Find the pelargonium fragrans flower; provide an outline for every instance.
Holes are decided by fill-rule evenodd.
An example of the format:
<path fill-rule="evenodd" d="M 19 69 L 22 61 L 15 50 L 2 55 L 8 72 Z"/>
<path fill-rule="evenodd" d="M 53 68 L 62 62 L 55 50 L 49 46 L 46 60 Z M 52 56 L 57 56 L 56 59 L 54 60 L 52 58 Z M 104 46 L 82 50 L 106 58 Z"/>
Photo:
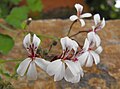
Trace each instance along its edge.
<path fill-rule="evenodd" d="M 100 46 L 95 49 L 88 39 L 86 37 L 85 42 L 83 48 L 83 49 L 80 53 L 78 57 L 78 59 L 82 66 L 85 65 L 87 66 L 85 67 L 91 67 L 93 64 L 94 61 L 96 65 L 100 62 L 100 58 L 99 55 L 102 51 L 103 50 L 101 46 Z"/>
<path fill-rule="evenodd" d="M 83 70 L 81 66 L 91 67 L 95 62 L 96 66 L 99 62 L 100 64 L 100 59 L 99 55 L 102 51 L 103 50 L 101 46 L 100 47 L 101 40 L 99 36 L 97 35 L 97 31 L 101 30 L 105 25 L 105 21 L 104 17 L 102 21 L 100 20 L 100 16 L 99 14 L 95 14 L 94 17 L 94 21 L 95 25 L 93 26 L 92 27 L 92 31 L 91 29 L 88 31 L 80 31 L 77 33 L 71 36 L 69 36 L 69 34 L 74 23 L 77 21 L 81 22 L 81 26 L 84 26 L 85 24 L 83 18 L 87 17 L 91 17 L 92 15 L 89 13 L 82 14 L 83 8 L 83 6 L 79 4 L 75 4 L 75 7 L 77 11 L 77 15 L 72 15 L 70 18 L 71 21 L 74 21 L 70 27 L 67 37 L 61 38 L 60 41 L 62 48 L 62 52 L 59 56 L 55 56 L 52 60 L 51 62 L 45 60 L 37 55 L 37 50 L 40 43 L 40 39 L 34 34 L 32 40 L 30 34 L 26 35 L 23 41 L 23 44 L 26 49 L 28 53 L 28 58 L 21 62 L 17 70 L 17 73 L 22 76 L 26 74 L 25 73 L 27 74 L 27 79 L 30 80 L 36 80 L 37 78 L 37 73 L 36 66 L 38 66 L 45 71 L 51 76 L 54 76 L 54 81 L 58 81 L 63 79 L 63 78 L 67 81 L 73 83 L 78 83 L 83 75 L 84 75 Z M 87 37 L 83 46 L 78 44 L 76 41 L 69 38 L 79 34 L 79 33 L 83 33 L 81 32 L 88 32 Z M 81 49 L 81 51 L 78 50 L 79 46 Z"/>
<path fill-rule="evenodd" d="M 81 25 L 82 27 L 85 26 L 85 20 L 84 22 L 83 18 L 90 17 L 93 15 L 90 13 L 86 13 L 82 14 L 83 8 L 83 6 L 79 4 L 75 4 L 75 7 L 77 11 L 77 15 L 74 15 L 70 16 L 70 20 L 72 21 L 76 21 L 77 20 L 81 22 Z"/>
<path fill-rule="evenodd" d="M 54 81 L 58 81 L 64 78 L 65 78 L 66 81 L 74 83 L 79 82 L 81 76 L 83 76 L 83 71 L 80 65 L 78 60 L 76 60 L 75 55 L 75 54 L 77 50 L 78 45 L 75 41 L 70 39 L 71 38 L 65 37 L 60 39 L 63 51 L 62 55 L 57 59 L 54 61 L 48 64 L 47 68 L 47 72 L 50 76 L 54 75 Z M 73 51 L 75 52 L 73 54 L 69 54 Z"/>
<path fill-rule="evenodd" d="M 37 74 L 36 65 L 43 69 L 44 70 L 46 70 L 46 68 L 49 63 L 50 62 L 43 60 L 45 59 L 39 58 L 38 57 L 38 56 L 36 52 L 38 47 L 40 43 L 40 39 L 34 34 L 32 41 L 33 40 L 31 43 L 31 35 L 29 34 L 27 34 L 24 39 L 23 42 L 23 44 L 26 49 L 28 53 L 28 58 L 27 58 L 23 61 L 21 62 L 17 70 L 17 73 L 22 76 L 26 73 L 27 70 L 27 79 L 30 80 L 36 80 L 37 78 Z"/>
<path fill-rule="evenodd" d="M 102 29 L 105 25 L 105 19 L 103 18 L 102 22 L 100 19 L 100 15 L 99 14 L 95 14 L 94 16 L 94 20 L 95 24 L 93 27 L 92 25 L 92 29 L 87 35 L 89 41 L 95 43 L 97 47 L 100 45 L 101 41 L 100 37 L 98 36 L 96 32 Z"/>

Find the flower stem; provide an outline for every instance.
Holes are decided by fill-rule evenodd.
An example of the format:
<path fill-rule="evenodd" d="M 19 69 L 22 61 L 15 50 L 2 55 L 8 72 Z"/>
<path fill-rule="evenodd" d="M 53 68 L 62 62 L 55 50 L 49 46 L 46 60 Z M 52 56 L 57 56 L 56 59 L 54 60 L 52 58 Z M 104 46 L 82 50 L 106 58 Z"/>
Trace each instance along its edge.
<path fill-rule="evenodd" d="M 53 36 L 49 35 L 37 34 L 39 37 L 49 38 L 55 40 L 59 40 L 60 38 Z"/>
<path fill-rule="evenodd" d="M 14 32 L 13 30 L 4 25 L 5 24 L 0 23 L 0 27 L 4 29 L 5 30 L 9 31 Z"/>
<path fill-rule="evenodd" d="M 75 22 L 77 22 L 77 20 L 75 20 L 70 26 L 70 28 L 69 28 L 67 36 L 69 36 L 71 30 Z"/>
<path fill-rule="evenodd" d="M 75 36 L 81 33 L 88 33 L 90 31 L 80 31 L 76 33 L 68 37 L 70 37 L 70 38 Z"/>
<path fill-rule="evenodd" d="M 75 41 L 76 41 L 80 48 L 82 49 L 83 45 L 80 44 L 77 40 L 73 39 Z"/>

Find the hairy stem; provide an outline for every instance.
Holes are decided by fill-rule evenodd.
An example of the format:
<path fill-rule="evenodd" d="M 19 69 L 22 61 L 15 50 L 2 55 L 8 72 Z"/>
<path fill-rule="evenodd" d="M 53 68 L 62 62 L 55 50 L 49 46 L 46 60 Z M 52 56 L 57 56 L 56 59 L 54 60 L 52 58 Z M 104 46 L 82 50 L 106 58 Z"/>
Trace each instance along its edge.
<path fill-rule="evenodd" d="M 83 45 L 80 44 L 77 40 L 73 39 L 75 41 L 76 41 L 80 48 L 82 49 Z"/>
<path fill-rule="evenodd" d="M 49 48 L 48 53 L 50 52 L 53 46 L 52 43 Z"/>
<path fill-rule="evenodd" d="M 73 37 L 81 33 L 88 33 L 90 31 L 80 31 L 76 33 L 68 37 Z"/>
<path fill-rule="evenodd" d="M 71 24 L 69 29 L 68 32 L 67 36 L 69 36 L 71 30 L 75 22 L 77 22 L 77 20 L 75 21 Z"/>

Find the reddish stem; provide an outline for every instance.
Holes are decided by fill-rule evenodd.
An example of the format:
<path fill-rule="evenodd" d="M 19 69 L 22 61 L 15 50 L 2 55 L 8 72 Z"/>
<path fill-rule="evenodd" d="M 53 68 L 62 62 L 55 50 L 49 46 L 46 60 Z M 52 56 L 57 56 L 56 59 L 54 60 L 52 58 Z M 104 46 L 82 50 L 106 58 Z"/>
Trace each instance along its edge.
<path fill-rule="evenodd" d="M 71 30 L 75 22 L 77 22 L 77 20 L 75 20 L 70 26 L 70 28 L 69 28 L 67 36 L 69 36 Z"/>
<path fill-rule="evenodd" d="M 85 33 L 84 32 L 88 33 L 90 31 L 80 31 L 76 33 L 68 37 L 70 37 L 70 38 L 75 36 L 81 33 Z"/>

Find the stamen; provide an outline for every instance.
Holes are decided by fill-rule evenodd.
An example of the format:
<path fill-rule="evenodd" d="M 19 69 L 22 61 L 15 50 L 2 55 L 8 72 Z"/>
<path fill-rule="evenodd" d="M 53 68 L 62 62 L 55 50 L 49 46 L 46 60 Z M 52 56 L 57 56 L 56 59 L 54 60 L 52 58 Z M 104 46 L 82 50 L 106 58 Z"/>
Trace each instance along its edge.
<path fill-rule="evenodd" d="M 34 48 L 37 49 L 37 47 Z"/>
<path fill-rule="evenodd" d="M 76 58 L 73 59 L 74 62 L 79 60 Z"/>
<path fill-rule="evenodd" d="M 87 49 L 90 50 L 92 50 L 92 48 Z"/>
<path fill-rule="evenodd" d="M 29 45 L 29 48 L 32 49 L 32 47 L 33 46 Z"/>

